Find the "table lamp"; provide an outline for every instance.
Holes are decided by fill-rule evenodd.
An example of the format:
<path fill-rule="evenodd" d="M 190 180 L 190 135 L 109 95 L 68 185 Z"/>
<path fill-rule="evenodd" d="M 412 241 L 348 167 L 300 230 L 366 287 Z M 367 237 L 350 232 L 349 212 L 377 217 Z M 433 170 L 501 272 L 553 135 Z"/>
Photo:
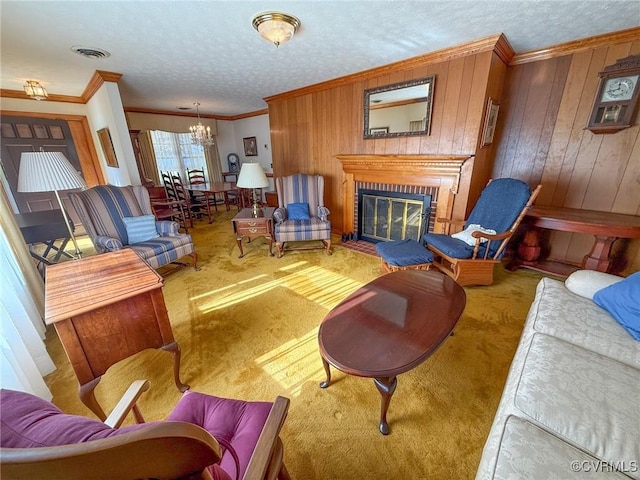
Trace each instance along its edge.
<path fill-rule="evenodd" d="M 65 222 L 66 227 L 75 247 L 77 259 L 82 257 L 66 212 L 58 192 L 60 190 L 67 190 L 87 187 L 83 179 L 63 154 L 59 152 L 22 152 L 18 178 L 18 192 L 55 192 L 56 197 Z"/>
<path fill-rule="evenodd" d="M 236 183 L 237 187 L 244 188 L 249 188 L 253 190 L 253 199 L 252 214 L 254 217 L 258 217 L 259 207 L 256 195 L 256 188 L 264 188 L 269 186 L 269 182 L 260 163 L 243 163 Z"/>

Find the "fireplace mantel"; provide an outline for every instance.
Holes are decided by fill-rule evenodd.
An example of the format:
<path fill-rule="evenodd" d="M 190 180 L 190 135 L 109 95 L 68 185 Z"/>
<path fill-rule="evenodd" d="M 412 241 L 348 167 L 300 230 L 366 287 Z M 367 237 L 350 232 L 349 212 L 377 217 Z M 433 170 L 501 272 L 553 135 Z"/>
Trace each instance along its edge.
<path fill-rule="evenodd" d="M 342 163 L 345 176 L 343 188 L 344 192 L 343 228 L 347 229 L 354 224 L 355 182 L 371 182 L 388 183 L 402 185 L 419 185 L 439 188 L 436 200 L 436 218 L 451 218 L 453 207 L 454 196 L 458 191 L 463 164 L 473 156 L 445 155 L 392 155 L 356 154 L 354 155 L 339 155 L 335 157 Z M 436 224 L 434 232 L 442 232 L 442 227 Z"/>

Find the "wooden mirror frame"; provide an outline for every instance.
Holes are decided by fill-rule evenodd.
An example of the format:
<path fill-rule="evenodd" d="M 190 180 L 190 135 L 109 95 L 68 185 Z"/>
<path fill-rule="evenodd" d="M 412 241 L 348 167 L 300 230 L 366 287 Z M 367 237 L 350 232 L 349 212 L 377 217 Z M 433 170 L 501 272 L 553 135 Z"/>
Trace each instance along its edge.
<path fill-rule="evenodd" d="M 429 135 L 430 131 L 433 96 L 433 91 L 435 80 L 435 75 L 412 80 L 364 90 L 364 118 L 363 139 L 389 138 L 407 136 Z M 428 88 L 428 92 L 426 97 L 419 97 L 411 99 L 394 102 L 395 106 L 407 105 L 411 103 L 425 103 L 426 105 L 424 114 L 425 124 L 422 129 L 413 131 L 405 131 L 397 132 L 389 131 L 389 126 L 379 126 L 371 128 L 369 122 L 371 106 L 371 96 L 385 92 L 396 91 L 401 89 L 414 87 L 427 84 Z M 372 134 L 372 129 L 378 132 Z"/>

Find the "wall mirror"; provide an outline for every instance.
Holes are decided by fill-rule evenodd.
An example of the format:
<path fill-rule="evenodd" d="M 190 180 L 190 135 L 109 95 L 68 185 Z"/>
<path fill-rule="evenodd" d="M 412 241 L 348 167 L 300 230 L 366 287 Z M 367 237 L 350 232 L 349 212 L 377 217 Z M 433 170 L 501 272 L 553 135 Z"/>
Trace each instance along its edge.
<path fill-rule="evenodd" d="M 424 78 L 368 89 L 364 93 L 364 139 L 397 137 L 402 136 L 429 135 L 430 129 L 433 97 L 434 75 Z"/>

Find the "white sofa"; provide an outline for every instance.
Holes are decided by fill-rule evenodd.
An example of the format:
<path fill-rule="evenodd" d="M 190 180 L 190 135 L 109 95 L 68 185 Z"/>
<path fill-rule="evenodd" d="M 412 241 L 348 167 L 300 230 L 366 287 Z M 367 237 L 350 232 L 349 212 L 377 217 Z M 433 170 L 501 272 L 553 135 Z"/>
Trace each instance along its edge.
<path fill-rule="evenodd" d="M 582 478 L 640 478 L 640 343 L 605 310 L 593 302 L 593 293 L 610 284 L 620 282 L 622 278 L 596 272 L 578 271 L 564 282 L 544 277 L 538 285 L 535 299 L 530 309 L 494 421 L 484 448 L 476 480 L 499 479 L 530 479 L 534 480 Z M 634 320 L 640 309 L 640 296 L 632 295 L 639 308 L 633 308 Z"/>

